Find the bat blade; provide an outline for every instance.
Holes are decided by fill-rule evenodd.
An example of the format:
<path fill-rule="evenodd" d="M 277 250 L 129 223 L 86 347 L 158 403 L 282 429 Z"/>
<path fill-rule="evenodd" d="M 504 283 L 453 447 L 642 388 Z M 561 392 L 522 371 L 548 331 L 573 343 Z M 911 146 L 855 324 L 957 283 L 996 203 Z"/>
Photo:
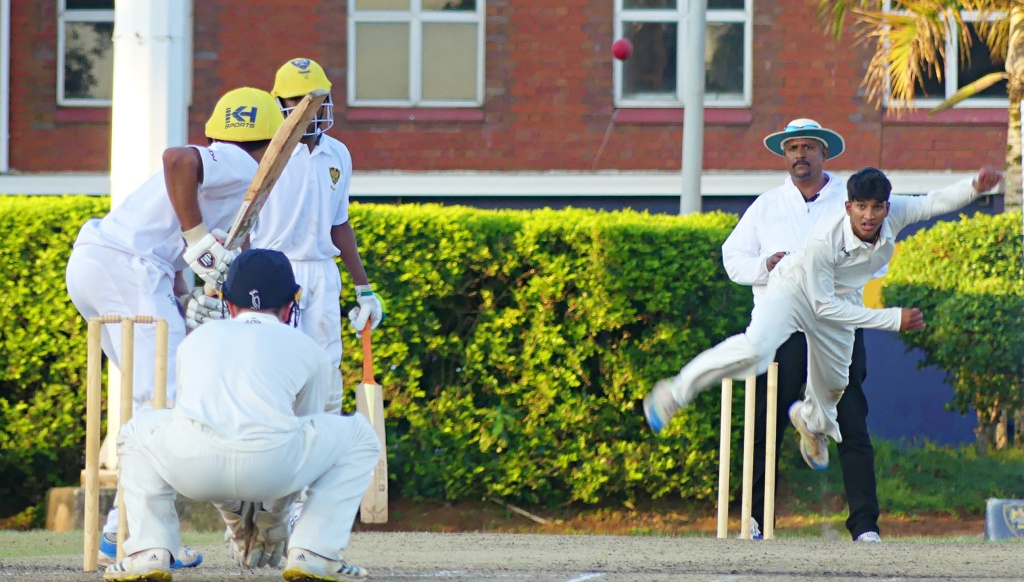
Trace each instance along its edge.
<path fill-rule="evenodd" d="M 310 122 L 329 94 L 328 90 L 316 89 L 305 96 L 277 130 L 261 160 L 224 242 L 224 247 L 230 250 L 239 248 L 250 232 L 263 206 Z"/>
<path fill-rule="evenodd" d="M 360 509 L 360 518 L 363 523 L 386 523 L 388 519 L 388 467 L 382 386 L 376 383 L 373 377 L 372 364 L 372 354 L 370 340 L 370 324 L 368 323 L 362 334 L 363 360 L 363 381 L 356 387 L 356 410 L 370 421 L 381 444 L 381 454 L 371 476 L 371 482 L 361 502 Z"/>

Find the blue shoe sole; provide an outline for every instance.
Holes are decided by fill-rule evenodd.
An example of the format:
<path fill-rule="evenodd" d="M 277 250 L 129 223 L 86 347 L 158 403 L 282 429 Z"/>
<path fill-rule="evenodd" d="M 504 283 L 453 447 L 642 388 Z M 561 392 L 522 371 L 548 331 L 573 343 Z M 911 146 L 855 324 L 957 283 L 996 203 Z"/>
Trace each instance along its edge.
<path fill-rule="evenodd" d="M 819 464 L 814 462 L 811 458 L 806 452 L 804 444 L 801 439 L 800 445 L 800 449 L 801 455 L 804 460 L 808 466 L 817 471 L 822 471 L 827 469 L 829 465 L 827 458 L 825 464 Z"/>
<path fill-rule="evenodd" d="M 196 561 L 187 564 L 183 564 L 180 559 L 176 559 L 171 565 L 172 570 L 173 569 L 192 568 L 200 565 L 203 561 L 203 555 L 198 553 Z"/>
<path fill-rule="evenodd" d="M 647 423 L 650 428 L 655 434 L 659 434 L 665 427 L 664 423 L 656 416 L 651 413 L 646 397 L 643 403 L 643 412 Z"/>

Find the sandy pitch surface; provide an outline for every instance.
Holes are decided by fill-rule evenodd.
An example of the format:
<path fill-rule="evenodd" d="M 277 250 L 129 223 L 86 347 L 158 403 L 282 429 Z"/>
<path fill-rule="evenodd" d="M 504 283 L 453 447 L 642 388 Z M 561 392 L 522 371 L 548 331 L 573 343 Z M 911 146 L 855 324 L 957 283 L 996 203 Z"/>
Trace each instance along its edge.
<path fill-rule="evenodd" d="M 924 541 L 890 541 L 879 544 L 859 544 L 847 541 L 789 540 L 754 542 L 693 537 L 661 537 L 463 533 L 396 533 L 356 532 L 345 555 L 349 561 L 367 568 L 375 581 L 448 580 L 457 581 L 621 582 L 638 580 L 694 582 L 757 581 L 841 582 L 868 579 L 884 581 L 925 581 L 952 580 L 996 582 L 1024 580 L 1020 560 L 1024 546 L 1019 542 L 983 543 L 975 539 Z M 82 572 L 81 553 L 73 553 L 81 534 L 59 537 L 36 532 L 20 534 L 8 532 L 0 540 L 0 562 L 0 580 L 65 581 L 101 580 L 101 574 Z M 205 562 L 196 569 L 174 571 L 174 581 L 236 581 L 257 582 L 281 580 L 280 571 L 271 569 L 243 572 L 230 561 L 225 547 L 216 541 L 216 533 L 184 540 L 205 553 Z"/>

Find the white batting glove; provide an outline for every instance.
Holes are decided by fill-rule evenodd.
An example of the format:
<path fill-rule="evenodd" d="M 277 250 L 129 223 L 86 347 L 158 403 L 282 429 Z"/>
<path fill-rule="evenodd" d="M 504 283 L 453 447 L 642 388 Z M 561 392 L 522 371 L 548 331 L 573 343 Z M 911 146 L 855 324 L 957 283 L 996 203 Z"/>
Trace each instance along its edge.
<path fill-rule="evenodd" d="M 360 338 L 368 320 L 371 325 L 371 330 L 377 329 L 386 316 L 385 308 L 379 295 L 373 292 L 372 284 L 358 285 L 355 288 L 358 306 L 353 308 L 347 315 L 356 332 L 356 336 Z"/>
<path fill-rule="evenodd" d="M 288 522 L 291 512 L 292 506 L 288 505 L 285 509 L 275 512 L 267 511 L 260 505 L 254 516 L 255 534 L 246 557 L 246 564 L 247 568 L 275 567 L 279 565 L 283 556 L 289 533 Z"/>
<path fill-rule="evenodd" d="M 185 315 L 186 329 L 191 330 L 195 329 L 200 325 L 208 321 L 221 319 L 225 318 L 222 303 L 219 298 L 209 296 L 203 288 L 195 288 L 191 293 L 178 297 Z"/>
<path fill-rule="evenodd" d="M 228 251 L 216 237 L 213 233 L 208 232 L 205 225 L 201 224 L 197 227 L 181 233 L 188 244 L 183 258 L 193 271 L 207 283 L 219 289 L 224 280 L 231 261 L 238 255 L 239 251 Z"/>

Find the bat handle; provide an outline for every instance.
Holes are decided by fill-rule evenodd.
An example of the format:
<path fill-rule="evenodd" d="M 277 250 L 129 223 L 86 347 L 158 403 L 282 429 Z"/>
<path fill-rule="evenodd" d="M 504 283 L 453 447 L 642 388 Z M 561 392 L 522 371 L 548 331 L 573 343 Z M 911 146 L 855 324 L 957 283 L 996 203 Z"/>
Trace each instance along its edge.
<path fill-rule="evenodd" d="M 371 322 L 367 321 L 366 325 L 361 335 L 362 342 L 363 362 L 363 382 L 367 384 L 376 384 L 373 374 L 372 349 L 371 344 Z"/>

